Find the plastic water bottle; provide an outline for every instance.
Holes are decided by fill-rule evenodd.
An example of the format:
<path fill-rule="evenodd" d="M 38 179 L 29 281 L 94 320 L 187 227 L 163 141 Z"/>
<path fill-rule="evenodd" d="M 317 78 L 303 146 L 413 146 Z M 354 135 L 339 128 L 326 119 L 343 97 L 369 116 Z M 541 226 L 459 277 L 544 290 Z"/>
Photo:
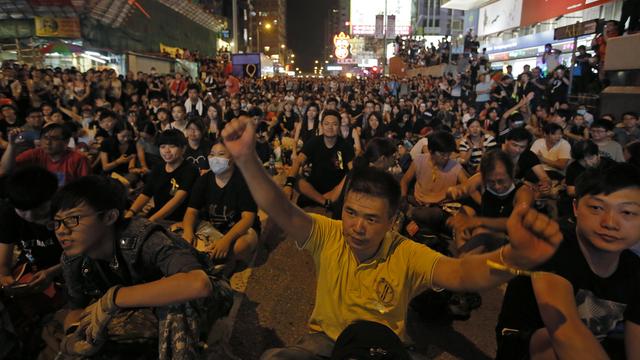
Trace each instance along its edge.
<path fill-rule="evenodd" d="M 271 176 L 275 176 L 277 172 L 276 170 L 275 163 L 275 159 L 273 155 L 273 153 L 270 157 L 269 162 L 269 172 Z"/>

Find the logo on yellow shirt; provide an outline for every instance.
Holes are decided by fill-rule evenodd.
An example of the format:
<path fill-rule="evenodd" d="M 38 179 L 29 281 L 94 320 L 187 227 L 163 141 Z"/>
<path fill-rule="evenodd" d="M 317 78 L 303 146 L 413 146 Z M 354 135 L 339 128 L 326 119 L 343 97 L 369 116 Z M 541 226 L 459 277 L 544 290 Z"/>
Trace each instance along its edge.
<path fill-rule="evenodd" d="M 173 178 L 172 177 L 170 181 L 171 185 L 170 195 L 173 196 L 176 194 L 180 187 L 176 180 Z"/>
<path fill-rule="evenodd" d="M 389 306 L 393 305 L 394 300 L 395 296 L 395 290 L 388 281 L 384 278 L 380 278 L 377 282 L 376 287 L 376 292 L 379 302 L 385 306 Z"/>

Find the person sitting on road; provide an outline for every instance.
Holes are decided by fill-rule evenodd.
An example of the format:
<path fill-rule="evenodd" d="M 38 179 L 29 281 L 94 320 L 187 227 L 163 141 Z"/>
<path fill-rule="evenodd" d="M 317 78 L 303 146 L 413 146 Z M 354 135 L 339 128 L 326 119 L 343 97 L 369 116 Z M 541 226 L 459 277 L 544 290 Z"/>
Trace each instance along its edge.
<path fill-rule="evenodd" d="M 451 154 L 456 151 L 456 143 L 452 134 L 444 131 L 437 131 L 428 135 L 428 153 L 421 154 L 415 157 L 413 162 L 400 182 L 403 199 L 408 199 L 409 185 L 412 180 L 416 179 L 413 198 L 407 201 L 416 206 L 408 212 L 408 216 L 417 223 L 427 228 L 431 234 L 440 234 L 446 219 L 446 214 L 441 207 L 441 203 L 447 199 L 447 188 L 466 182 L 467 177 L 461 165 L 456 161 L 450 159 Z"/>
<path fill-rule="evenodd" d="M 482 255 L 470 255 L 461 260 L 447 257 L 391 231 L 400 203 L 400 186 L 393 176 L 382 170 L 369 167 L 353 175 L 346 193 L 341 222 L 320 215 L 306 213 L 289 201 L 272 180 L 255 155 L 255 125 L 249 117 L 241 117 L 227 124 L 222 134 L 227 148 L 244 177 L 259 207 L 294 240 L 297 246 L 310 252 L 314 260 L 317 277 L 317 283 L 315 307 L 309 322 L 311 332 L 294 347 L 270 350 L 263 354 L 262 359 L 314 359 L 330 356 L 337 338 L 352 323 L 361 320 L 375 321 L 388 327 L 404 341 L 408 340 L 405 327 L 409 301 L 415 295 L 429 288 L 445 288 L 456 291 L 486 289 L 507 281 L 511 276 L 504 272 L 493 270 L 487 265 L 487 260 L 520 268 L 531 268 L 549 259 L 562 239 L 558 227 L 545 216 L 525 206 L 518 206 L 513 212 L 508 225 L 510 243 L 497 251 Z"/>
<path fill-rule="evenodd" d="M 197 179 L 193 187 L 182 225 L 183 229 L 183 238 L 200 250 L 206 251 L 214 260 L 238 260 L 248 264 L 251 260 L 257 246 L 260 223 L 257 214 L 257 207 L 242 175 L 237 169 L 231 156 L 224 145 L 219 142 L 211 146 L 208 159 L 210 171 Z"/>
<path fill-rule="evenodd" d="M 65 335 L 59 348 L 64 359 L 70 356 L 90 357 L 98 355 L 108 358 L 119 356 L 165 359 L 193 359 L 199 357 L 201 340 L 205 339 L 214 320 L 229 313 L 233 295 L 227 282 L 213 276 L 212 267 L 205 254 L 200 253 L 162 227 L 139 217 L 127 220 L 122 217 L 126 202 L 126 189 L 115 180 L 99 176 L 87 176 L 64 186 L 53 198 L 50 210 L 54 215 L 50 225 L 64 251 L 61 261 L 70 309 L 64 320 Z"/>
<path fill-rule="evenodd" d="M 640 353 L 640 258 L 628 250 L 640 242 L 640 170 L 628 164 L 616 164 L 606 169 L 590 169 L 580 176 L 576 185 L 576 199 L 574 203 L 575 221 L 561 223 L 560 227 L 564 238 L 555 255 L 532 277 L 519 277 L 512 280 L 507 287 L 496 330 L 498 345 L 497 359 L 516 359 L 528 357 L 532 359 L 635 359 Z M 549 226 L 557 226 L 553 220 Z"/>
<path fill-rule="evenodd" d="M 307 178 L 301 178 L 296 182 L 300 196 L 297 203 L 303 207 L 317 205 L 327 208 L 331 207 L 331 199 L 326 195 L 336 188 L 343 180 L 348 171 L 352 166 L 352 160 L 354 156 L 354 147 L 346 142 L 338 133 L 340 114 L 334 110 L 326 110 L 321 125 L 323 135 L 311 137 L 304 145 L 289 171 L 285 187 L 285 193 L 291 198 L 299 171 L 307 164 L 311 165 L 311 172 Z"/>
<path fill-rule="evenodd" d="M 140 212 L 153 197 L 154 207 L 149 211 L 148 219 L 153 222 L 161 221 L 165 224 L 182 221 L 187 207 L 188 197 L 194 183 L 198 177 L 198 171 L 192 164 L 184 159 L 184 153 L 187 145 L 185 137 L 181 131 L 176 129 L 170 129 L 161 133 L 157 141 L 160 149 L 160 154 L 164 162 L 151 171 L 151 175 L 146 180 L 142 192 L 124 214 L 124 218 L 131 218 Z"/>
<path fill-rule="evenodd" d="M 1 355 L 11 354 L 7 358 L 36 358 L 34 351 L 40 348 L 39 338 L 32 335 L 39 332 L 44 318 L 64 305 L 64 296 L 55 283 L 60 281 L 62 273 L 60 262 L 61 248 L 53 232 L 46 226 L 51 217 L 50 210 L 51 199 L 58 188 L 58 178 L 53 174 L 40 166 L 27 166 L 19 169 L 7 179 L 5 188 L 9 201 L 0 201 L 0 268 L 0 312 L 0 316 L 10 320 L 14 330 L 10 334 L 3 332 L 0 337 Z"/>
<path fill-rule="evenodd" d="M 14 129 L 9 133 L 8 146 L 4 153 L 0 162 L 0 176 L 8 175 L 17 166 L 28 165 L 28 164 L 41 166 L 56 175 L 60 187 L 73 180 L 89 174 L 90 170 L 89 159 L 79 151 L 68 148 L 67 145 L 71 136 L 70 131 L 63 125 L 52 123 L 43 128 L 40 135 L 40 143 L 39 147 L 27 150 L 16 156 L 16 144 L 22 141 L 20 138 L 21 129 Z"/>
<path fill-rule="evenodd" d="M 455 244 L 461 253 L 476 252 L 482 252 L 487 249 L 492 250 L 498 247 L 506 241 L 507 221 L 517 203 L 531 205 L 535 196 L 534 190 L 525 183 L 516 183 L 514 177 L 514 166 L 509 155 L 498 149 L 488 152 L 483 157 L 480 164 L 480 172 L 472 177 L 465 183 L 452 188 L 448 189 L 449 197 L 457 200 L 466 197 L 476 200 L 463 207 L 460 212 L 448 219 L 447 224 L 453 229 Z"/>

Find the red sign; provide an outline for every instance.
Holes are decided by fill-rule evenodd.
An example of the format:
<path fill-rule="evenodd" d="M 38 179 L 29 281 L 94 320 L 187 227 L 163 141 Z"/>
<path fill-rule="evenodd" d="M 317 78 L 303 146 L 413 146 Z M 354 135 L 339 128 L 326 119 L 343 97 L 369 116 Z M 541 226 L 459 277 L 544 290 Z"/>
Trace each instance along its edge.
<path fill-rule="evenodd" d="M 523 6 L 520 26 L 526 26 L 552 19 L 562 15 L 604 4 L 612 0 L 523 0 Z"/>

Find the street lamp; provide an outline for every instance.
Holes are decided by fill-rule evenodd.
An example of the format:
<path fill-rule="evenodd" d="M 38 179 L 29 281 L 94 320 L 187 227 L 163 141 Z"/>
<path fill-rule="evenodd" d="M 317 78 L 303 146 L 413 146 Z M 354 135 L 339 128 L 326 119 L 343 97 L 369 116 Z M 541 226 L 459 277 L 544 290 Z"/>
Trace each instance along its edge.
<path fill-rule="evenodd" d="M 330 62 L 326 60 L 325 59 L 325 64 L 328 64 Z"/>
<path fill-rule="evenodd" d="M 264 27 L 265 30 L 270 30 L 272 27 L 273 26 L 269 23 L 268 22 L 263 24 L 264 23 L 260 22 L 257 24 L 259 25 L 257 29 L 256 36 L 257 34 L 257 47 L 258 51 L 260 51 L 261 45 L 260 36 L 262 27 Z"/>
<path fill-rule="evenodd" d="M 294 60 L 291 60 L 290 63 L 293 64 L 294 64 Z"/>
<path fill-rule="evenodd" d="M 291 58 L 295 58 L 295 54 L 292 53 L 291 56 Z"/>
<path fill-rule="evenodd" d="M 315 60 L 315 64 L 318 64 L 320 62 L 317 60 Z"/>
<path fill-rule="evenodd" d="M 285 49 L 286 45 L 285 47 L 285 44 L 282 44 L 280 45 L 281 49 Z"/>

